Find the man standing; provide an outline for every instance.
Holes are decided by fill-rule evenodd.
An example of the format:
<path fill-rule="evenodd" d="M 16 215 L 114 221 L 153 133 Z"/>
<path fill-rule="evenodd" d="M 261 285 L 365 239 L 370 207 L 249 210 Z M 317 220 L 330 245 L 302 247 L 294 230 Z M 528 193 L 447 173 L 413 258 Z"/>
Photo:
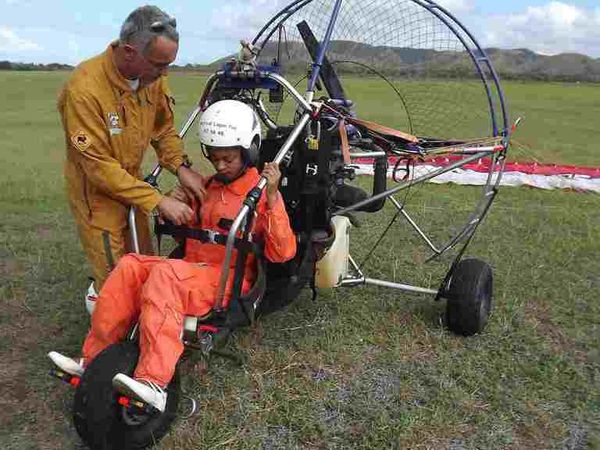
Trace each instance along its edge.
<path fill-rule="evenodd" d="M 80 64 L 75 70 L 59 96 L 58 106 L 65 134 L 67 153 L 65 172 L 69 203 L 76 222 L 82 244 L 93 270 L 96 290 L 100 288 L 119 258 L 132 249 L 127 219 L 129 207 L 136 206 L 138 232 L 141 253 L 153 253 L 147 215 L 156 208 L 163 216 L 177 224 L 187 223 L 192 217 L 192 210 L 188 205 L 163 195 L 142 180 L 140 168 L 145 151 L 150 143 L 154 147 L 161 165 L 177 176 L 181 185 L 191 191 L 200 201 L 205 193 L 201 175 L 192 170 L 173 122 L 173 101 L 166 83 L 167 68 L 176 59 L 179 38 L 174 19 L 155 6 L 144 6 L 133 11 L 123 23 L 118 41 L 111 43 L 105 52 Z"/>

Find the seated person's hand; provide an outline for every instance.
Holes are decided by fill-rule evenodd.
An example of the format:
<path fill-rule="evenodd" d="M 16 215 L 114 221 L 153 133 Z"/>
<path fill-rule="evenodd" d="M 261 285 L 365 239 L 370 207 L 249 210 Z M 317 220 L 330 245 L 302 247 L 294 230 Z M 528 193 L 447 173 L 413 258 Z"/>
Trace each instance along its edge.
<path fill-rule="evenodd" d="M 281 178 L 281 174 L 278 163 L 271 162 L 269 163 L 265 163 L 264 168 L 261 175 L 266 178 L 267 182 L 267 202 L 269 209 L 275 206 L 277 200 L 277 196 L 280 178 Z"/>
<path fill-rule="evenodd" d="M 191 221 L 193 217 L 193 210 L 187 204 L 168 196 L 163 196 L 157 207 L 158 210 L 162 218 L 169 220 L 176 225 L 184 225 Z"/>
<path fill-rule="evenodd" d="M 194 197 L 193 193 L 187 189 L 180 185 L 176 185 L 175 188 L 168 192 L 166 195 L 179 201 L 190 205 L 193 203 Z"/>

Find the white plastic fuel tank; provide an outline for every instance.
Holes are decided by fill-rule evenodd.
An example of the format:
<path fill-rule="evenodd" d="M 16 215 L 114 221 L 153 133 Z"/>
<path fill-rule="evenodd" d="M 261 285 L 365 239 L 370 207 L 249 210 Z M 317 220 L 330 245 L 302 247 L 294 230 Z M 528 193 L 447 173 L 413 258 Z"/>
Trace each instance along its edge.
<path fill-rule="evenodd" d="M 316 264 L 315 284 L 317 288 L 330 288 L 339 286 L 348 272 L 349 242 L 349 233 L 351 225 L 350 221 L 347 217 L 341 216 L 335 216 L 331 219 L 331 223 L 334 235 L 334 240 L 331 246 L 320 260 Z"/>

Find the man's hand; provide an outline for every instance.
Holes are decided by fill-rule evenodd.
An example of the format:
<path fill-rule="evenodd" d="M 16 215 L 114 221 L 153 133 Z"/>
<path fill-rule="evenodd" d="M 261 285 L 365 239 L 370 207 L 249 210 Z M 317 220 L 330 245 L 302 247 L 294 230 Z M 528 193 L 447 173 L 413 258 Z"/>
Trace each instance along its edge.
<path fill-rule="evenodd" d="M 261 175 L 266 178 L 267 182 L 267 202 L 269 209 L 274 207 L 276 203 L 280 177 L 281 179 L 281 174 L 278 163 L 270 162 L 272 163 L 265 163 L 265 165 Z"/>
<path fill-rule="evenodd" d="M 163 196 L 157 207 L 158 210 L 162 218 L 168 219 L 176 225 L 183 225 L 191 221 L 193 217 L 193 210 L 186 204 L 168 196 Z"/>
<path fill-rule="evenodd" d="M 182 187 L 191 192 L 198 201 L 200 203 L 202 203 L 206 195 L 206 190 L 204 186 L 205 181 L 204 177 L 190 168 L 181 165 L 177 171 L 177 176 Z"/>

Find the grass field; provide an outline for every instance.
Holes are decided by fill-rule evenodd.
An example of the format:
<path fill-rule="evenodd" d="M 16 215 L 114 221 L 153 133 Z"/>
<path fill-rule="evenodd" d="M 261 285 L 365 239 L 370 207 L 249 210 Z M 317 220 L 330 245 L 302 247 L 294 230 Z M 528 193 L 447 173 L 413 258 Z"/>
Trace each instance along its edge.
<path fill-rule="evenodd" d="M 323 292 L 313 304 L 308 291 L 286 310 L 265 318 L 254 328 L 240 331 L 233 345 L 247 360 L 242 368 L 218 358 L 203 375 L 190 365 L 183 365 L 185 393 L 199 400 L 200 414 L 178 421 L 158 449 L 242 448 L 285 449 L 290 448 L 573 449 L 600 448 L 600 197 L 588 194 L 504 188 L 468 252 L 490 262 L 495 270 L 495 308 L 486 332 L 468 339 L 455 337 L 437 323 L 444 306 L 425 298 L 372 287 Z M 5 449 L 83 448 L 69 418 L 72 391 L 48 377 L 47 352 L 53 349 L 76 355 L 90 322 L 81 302 L 88 271 L 66 203 L 62 181 L 63 137 L 55 107 L 56 94 L 67 73 L 0 73 L 1 210 L 0 231 L 0 448 Z M 512 115 L 526 117 L 513 158 L 599 166 L 597 151 L 599 86 L 580 84 L 505 83 Z M 428 270 L 409 230 L 403 226 L 393 235 L 389 235 L 372 260 L 374 276 L 436 286 L 444 266 L 439 264 Z M 442 200 L 458 211 L 474 198 L 474 187 L 427 186 L 413 192 L 413 201 L 432 228 L 444 220 L 437 209 Z M 180 123 L 203 88 L 204 76 L 173 74 L 171 84 L 177 100 L 177 118 Z M 387 208 L 382 215 L 362 218 L 364 227 L 354 230 L 353 252 L 360 260 L 393 213 Z M 191 154 L 199 161 L 195 145 L 190 141 Z M 379 111 L 386 98 L 372 104 Z"/>

